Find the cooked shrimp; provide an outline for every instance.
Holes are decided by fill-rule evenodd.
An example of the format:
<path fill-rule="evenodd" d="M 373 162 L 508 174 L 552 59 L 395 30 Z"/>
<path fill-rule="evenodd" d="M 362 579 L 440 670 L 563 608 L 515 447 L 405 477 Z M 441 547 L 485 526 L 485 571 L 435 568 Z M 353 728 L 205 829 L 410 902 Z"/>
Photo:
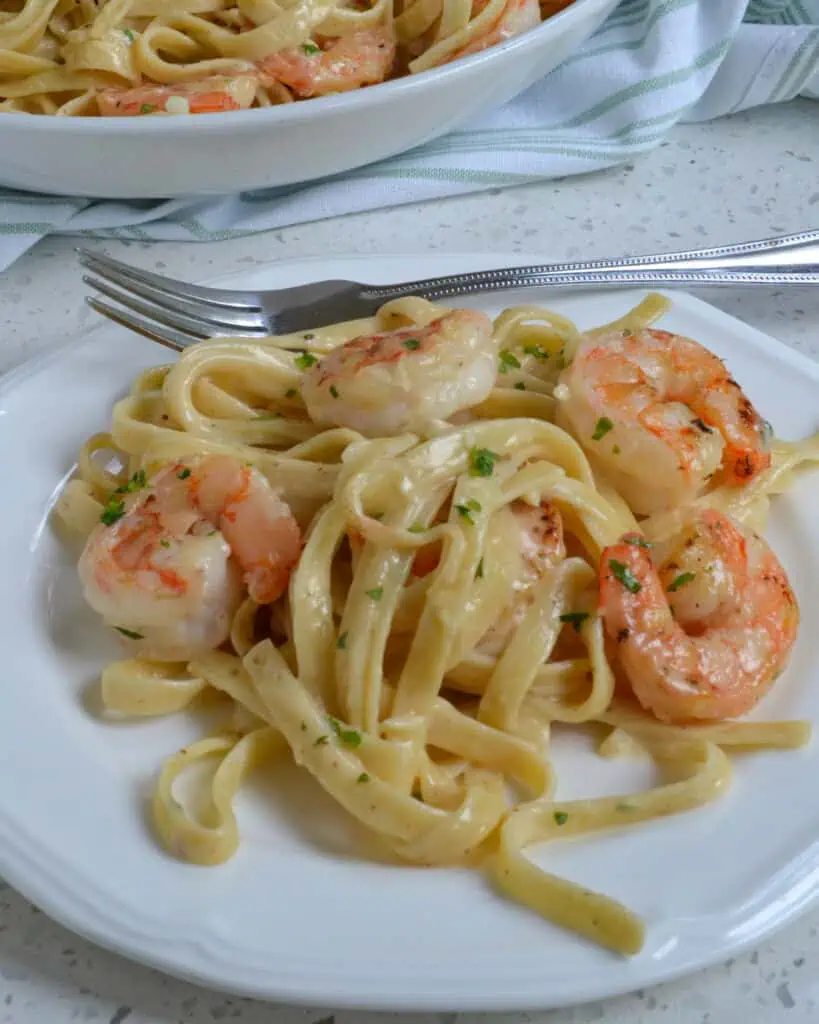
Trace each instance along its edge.
<path fill-rule="evenodd" d="M 544 501 L 536 507 L 518 499 L 510 507 L 520 538 L 521 574 L 517 583 L 518 589 L 526 589 L 541 579 L 547 570 L 553 568 L 566 557 L 562 520 L 557 508 L 548 501 Z"/>
<path fill-rule="evenodd" d="M 259 472 L 227 456 L 214 455 L 186 464 L 180 462 L 164 468 L 149 481 L 141 472 L 107 505 L 102 523 L 91 533 L 78 567 L 88 603 L 111 625 L 133 642 L 137 654 L 156 660 L 183 660 L 219 646 L 228 636 L 232 617 L 246 590 L 257 603 L 272 603 L 284 590 L 301 551 L 300 530 L 288 506 Z"/>
<path fill-rule="evenodd" d="M 283 84 L 302 99 L 349 91 L 384 81 L 390 72 L 395 58 L 395 42 L 391 30 L 385 27 L 354 33 L 348 36 L 325 40 L 320 43 L 308 42 L 300 46 L 277 51 L 259 61 L 257 65 L 263 76 Z"/>
<path fill-rule="evenodd" d="M 503 528 L 514 532 L 519 539 L 519 550 L 521 562 L 520 571 L 516 584 L 516 590 L 525 590 L 542 577 L 546 570 L 553 567 L 565 557 L 562 523 L 558 510 L 547 500 L 538 506 L 533 506 L 519 499 L 511 504 L 508 510 L 502 508 L 496 515 L 511 516 L 510 521 L 504 523 Z M 420 548 L 413 561 L 412 574 L 417 578 L 422 578 L 436 569 L 440 561 L 441 545 L 437 543 Z"/>
<path fill-rule="evenodd" d="M 444 62 L 449 62 L 484 50 L 538 26 L 541 22 L 541 12 L 537 0 L 507 0 L 498 18 L 489 28 L 463 47 L 449 55 Z M 473 0 L 472 19 L 476 18 L 487 5 L 490 0 Z"/>
<path fill-rule="evenodd" d="M 496 356 L 491 321 L 481 312 L 454 309 L 423 327 L 406 327 L 385 333 L 358 337 L 329 353 L 306 374 L 301 393 L 312 420 L 320 424 L 345 426 L 367 435 L 385 436 L 408 430 L 423 432 L 433 421 L 446 419 L 458 411 L 478 404 L 490 394 L 496 375 Z"/>
<path fill-rule="evenodd" d="M 765 541 L 713 509 L 697 512 L 680 534 L 657 550 L 654 563 L 645 542 L 631 534 L 603 551 L 599 570 L 601 607 L 607 633 L 616 647 L 618 659 L 639 702 L 662 721 L 682 723 L 691 720 L 722 719 L 744 714 L 756 704 L 785 667 L 797 634 L 799 608 L 784 570 Z"/>
<path fill-rule="evenodd" d="M 536 507 L 520 500 L 496 510 L 490 522 L 487 538 L 487 558 L 503 564 L 501 570 L 509 586 L 509 597 L 505 606 L 493 606 L 497 612 L 496 620 L 478 639 L 476 648 L 481 654 L 496 655 L 503 650 L 531 603 L 535 586 L 549 570 L 557 566 L 566 556 L 562 520 L 556 507 L 546 500 Z M 440 564 L 442 545 L 438 541 L 419 548 L 413 560 L 408 586 L 434 572 Z M 363 548 L 364 538 L 356 531 L 350 531 L 348 539 L 355 563 Z M 446 519 L 446 513 L 442 511 L 441 519 Z M 484 571 L 482 558 L 480 574 Z"/>
<path fill-rule="evenodd" d="M 531 603 L 534 587 L 550 569 L 555 568 L 566 556 L 561 515 L 548 500 L 535 507 L 522 501 L 516 501 L 509 508 L 513 527 L 519 539 L 520 569 L 514 582 L 510 600 L 499 619 L 482 637 L 476 649 L 482 654 L 498 655 L 508 642 L 510 636 L 519 625 Z"/>
<path fill-rule="evenodd" d="M 743 485 L 770 465 L 764 421 L 719 358 L 695 341 L 663 331 L 646 329 L 635 332 L 620 332 L 584 339 L 556 389 L 560 418 L 587 451 L 596 467 L 603 470 L 636 513 L 648 514 L 691 503 L 719 471 L 726 482 Z"/>
<path fill-rule="evenodd" d="M 165 86 L 147 85 L 129 89 L 109 89 L 98 94 L 99 113 L 104 116 L 132 116 L 162 114 L 194 114 L 223 112 L 249 108 L 254 100 L 258 83 L 256 76 L 250 73 L 233 76 L 211 76 L 200 80 Z"/>

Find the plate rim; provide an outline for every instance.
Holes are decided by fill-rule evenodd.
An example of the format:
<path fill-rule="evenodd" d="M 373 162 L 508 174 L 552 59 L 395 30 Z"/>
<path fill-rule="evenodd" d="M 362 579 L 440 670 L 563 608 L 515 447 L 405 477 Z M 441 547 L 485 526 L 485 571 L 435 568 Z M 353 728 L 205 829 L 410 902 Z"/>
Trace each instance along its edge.
<path fill-rule="evenodd" d="M 206 950 L 206 944 L 187 939 L 162 937 L 163 942 L 133 925 L 125 929 L 112 913 L 59 882 L 61 863 L 50 869 L 23 827 L 0 805 L 0 873 L 21 894 L 70 931 L 128 959 L 199 985 L 237 995 L 307 1007 L 333 1006 L 337 1009 L 428 1012 L 513 1011 L 554 1008 L 623 995 L 638 987 L 671 981 L 752 947 L 782 929 L 819 901 L 819 879 L 807 896 L 792 902 L 775 923 L 701 957 L 654 969 L 649 980 L 634 976 L 626 960 L 617 984 L 589 982 L 582 996 L 549 997 L 547 993 L 516 1000 L 499 975 L 495 983 L 495 994 L 448 990 L 444 995 L 405 990 L 401 997 L 383 987 L 374 994 L 323 985 L 318 977 L 308 985 L 278 981 L 270 985 L 264 972 L 254 967 L 240 977 L 240 960 L 216 961 Z M 417 253 L 318 257 L 262 264 L 211 277 L 201 283 L 225 288 L 262 274 L 270 278 L 337 264 L 397 264 L 422 260 L 444 271 L 449 264 L 475 269 L 518 265 L 529 253 Z M 773 348 L 772 358 L 788 362 L 792 368 L 819 381 L 819 362 L 696 296 L 674 290 L 670 294 L 676 307 L 705 312 L 712 322 L 740 327 L 756 347 Z M 80 328 L 59 345 L 13 367 L 0 377 L 0 398 L 14 391 L 20 384 L 93 342 L 99 333 L 113 330 L 108 321 Z M 646 289 L 622 288 L 617 292 L 630 295 Z M 499 293 L 471 298 L 493 301 Z M 819 841 L 810 846 L 817 861 Z M 177 958 L 169 961 L 167 950 L 174 950 Z M 590 289 L 589 295 L 600 294 L 600 290 Z M 199 966 L 191 962 L 199 954 Z"/>

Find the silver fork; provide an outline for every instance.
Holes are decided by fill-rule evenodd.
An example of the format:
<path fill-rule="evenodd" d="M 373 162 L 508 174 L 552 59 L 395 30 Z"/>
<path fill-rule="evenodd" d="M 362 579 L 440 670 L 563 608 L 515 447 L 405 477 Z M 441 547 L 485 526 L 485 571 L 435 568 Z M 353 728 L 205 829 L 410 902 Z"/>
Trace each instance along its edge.
<path fill-rule="evenodd" d="M 116 322 L 172 349 L 181 350 L 194 343 L 212 337 L 260 338 L 272 334 L 287 334 L 314 329 L 335 322 L 372 315 L 385 301 L 411 295 L 439 301 L 463 295 L 532 287 L 600 287 L 629 285 L 685 287 L 711 285 L 819 285 L 819 230 L 735 245 L 621 259 L 539 265 L 475 272 L 384 286 L 345 281 L 323 281 L 301 286 L 256 292 L 196 286 L 132 267 L 113 258 L 79 249 L 79 262 L 96 276 L 83 276 L 84 283 L 117 305 L 90 296 L 86 299 L 93 309 Z"/>

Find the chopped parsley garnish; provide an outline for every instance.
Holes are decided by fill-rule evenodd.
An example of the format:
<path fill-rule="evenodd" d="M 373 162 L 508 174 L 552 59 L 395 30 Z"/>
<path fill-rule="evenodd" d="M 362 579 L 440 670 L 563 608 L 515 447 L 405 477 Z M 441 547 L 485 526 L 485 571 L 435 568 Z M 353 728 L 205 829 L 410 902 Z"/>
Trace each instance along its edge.
<path fill-rule="evenodd" d="M 416 523 L 408 527 L 408 532 L 418 534 L 426 532 L 427 527 L 420 523 Z"/>
<path fill-rule="evenodd" d="M 507 374 L 510 368 L 519 369 L 521 368 L 521 364 L 518 358 L 513 353 L 508 350 L 502 350 L 499 352 L 500 374 Z"/>
<path fill-rule="evenodd" d="M 163 538 L 163 539 L 160 540 L 160 546 L 163 548 L 170 548 L 171 544 L 169 540 Z"/>
<path fill-rule="evenodd" d="M 291 399 L 297 395 L 297 390 L 294 388 L 289 388 L 285 393 L 285 399 Z"/>
<path fill-rule="evenodd" d="M 625 564 L 613 559 L 609 561 L 609 566 L 615 578 L 632 594 L 637 594 L 642 588 L 641 584 Z"/>
<path fill-rule="evenodd" d="M 380 601 L 383 595 L 383 587 L 379 587 L 366 591 L 367 596 L 371 598 L 372 600 L 377 602 Z"/>
<path fill-rule="evenodd" d="M 481 511 L 481 505 L 476 499 L 471 499 L 464 504 L 459 504 L 454 506 L 457 512 L 469 523 L 474 525 L 474 520 L 471 513 Z"/>
<path fill-rule="evenodd" d="M 581 625 L 589 618 L 589 613 L 581 612 L 569 612 L 560 615 L 560 621 L 563 623 L 572 625 L 574 627 L 575 631 L 579 633 Z"/>
<path fill-rule="evenodd" d="M 360 784 L 368 783 L 370 780 L 370 776 L 367 772 L 362 772 L 358 777 L 356 781 Z"/>
<path fill-rule="evenodd" d="M 155 112 L 156 108 L 155 104 L 143 103 L 140 107 L 140 114 L 149 114 Z"/>
<path fill-rule="evenodd" d="M 338 638 L 336 646 L 338 650 L 347 650 L 347 642 L 348 634 L 345 630 Z"/>
<path fill-rule="evenodd" d="M 501 459 L 500 455 L 486 448 L 472 448 L 469 453 L 470 475 L 477 477 L 490 477 L 493 473 L 495 463 Z"/>
<path fill-rule="evenodd" d="M 615 444 L 612 449 L 613 455 L 617 455 L 621 454 L 621 449 L 619 445 Z"/>
<path fill-rule="evenodd" d="M 420 348 L 421 343 L 420 339 L 414 337 L 405 339 L 402 343 L 403 347 L 408 350 L 414 351 Z"/>
<path fill-rule="evenodd" d="M 526 390 L 525 384 L 523 381 L 519 381 L 514 384 L 514 388 L 517 390 L 524 391 Z"/>
<path fill-rule="evenodd" d="M 103 510 L 100 516 L 100 520 L 104 525 L 111 526 L 125 515 L 125 505 L 123 499 L 111 498 Z"/>
<path fill-rule="evenodd" d="M 325 734 L 318 737 L 314 742 L 313 746 L 318 747 L 327 744 L 329 741 L 329 736 Z"/>
<path fill-rule="evenodd" d="M 355 730 L 349 729 L 345 729 L 340 721 L 330 716 L 328 720 L 333 731 L 343 744 L 352 748 L 358 747 L 362 741 L 361 733 Z"/>
<path fill-rule="evenodd" d="M 331 385 L 329 389 L 330 395 L 335 399 L 339 398 L 339 393 L 335 385 Z"/>
<path fill-rule="evenodd" d="M 569 817 L 568 813 L 561 811 L 556 811 L 553 816 L 555 821 L 558 826 L 562 826 L 567 822 Z"/>
<path fill-rule="evenodd" d="M 635 535 L 624 538 L 625 542 L 631 545 L 645 549 L 650 549 L 653 545 L 643 538 Z"/>
<path fill-rule="evenodd" d="M 542 360 L 549 358 L 549 353 L 544 350 L 539 344 L 528 344 L 524 346 L 523 350 L 526 355 L 530 355 Z"/>
<path fill-rule="evenodd" d="M 188 479 L 191 475 L 191 470 L 189 467 L 185 467 L 179 472 L 177 474 L 178 479 L 183 480 Z"/>
<path fill-rule="evenodd" d="M 599 442 L 607 433 L 613 429 L 614 425 L 610 419 L 606 417 L 602 417 L 597 421 L 592 439 Z"/>
<path fill-rule="evenodd" d="M 320 47 L 313 43 L 304 43 L 301 48 L 305 54 L 310 55 L 314 55 L 320 51 Z"/>
<path fill-rule="evenodd" d="M 144 639 L 143 635 L 137 632 L 129 630 L 123 627 L 115 626 L 114 628 L 121 634 L 129 639 L 135 640 L 139 640 Z"/>
<path fill-rule="evenodd" d="M 482 579 L 484 576 L 484 559 L 482 556 L 477 565 L 475 572 L 475 579 Z"/>
<path fill-rule="evenodd" d="M 302 352 L 295 358 L 295 365 L 302 370 L 307 370 L 318 362 L 317 357 L 308 352 Z"/>
<path fill-rule="evenodd" d="M 123 494 L 135 492 L 147 486 L 147 478 L 144 470 L 138 470 L 133 475 L 126 483 L 115 489 L 114 494 Z"/>
<path fill-rule="evenodd" d="M 135 35 L 132 30 L 125 28 L 127 29 L 123 29 L 123 33 L 129 41 L 129 42 L 133 42 L 135 39 Z"/>
<path fill-rule="evenodd" d="M 669 592 L 676 592 L 694 580 L 696 574 L 692 572 L 684 572 L 677 576 L 667 588 Z"/>

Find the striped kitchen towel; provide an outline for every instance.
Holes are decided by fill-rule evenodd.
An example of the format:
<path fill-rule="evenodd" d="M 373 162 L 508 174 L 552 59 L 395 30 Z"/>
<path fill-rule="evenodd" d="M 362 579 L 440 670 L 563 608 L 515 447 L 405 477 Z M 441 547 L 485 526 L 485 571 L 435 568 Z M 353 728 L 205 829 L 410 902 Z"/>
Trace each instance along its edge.
<path fill-rule="evenodd" d="M 511 103 L 462 130 L 410 152 L 351 173 L 302 186 L 270 189 L 224 197 L 134 203 L 47 198 L 0 190 L 0 271 L 46 234 L 55 232 L 129 239 L 211 241 L 357 212 L 579 173 L 623 163 L 657 146 L 679 121 L 705 121 L 761 104 L 781 102 L 800 95 L 819 100 L 819 0 L 623 0 L 611 17 L 578 54 Z"/>

